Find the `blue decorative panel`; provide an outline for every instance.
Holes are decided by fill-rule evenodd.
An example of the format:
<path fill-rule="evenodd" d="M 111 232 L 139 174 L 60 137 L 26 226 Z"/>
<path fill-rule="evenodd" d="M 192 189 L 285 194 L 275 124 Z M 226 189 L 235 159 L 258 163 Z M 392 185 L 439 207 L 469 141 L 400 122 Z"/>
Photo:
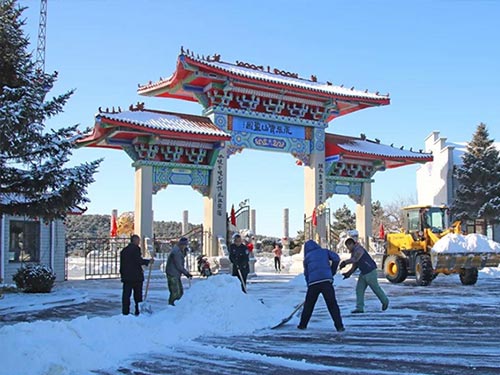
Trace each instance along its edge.
<path fill-rule="evenodd" d="M 169 180 L 170 184 L 179 185 L 192 185 L 192 178 L 191 173 L 180 173 L 172 172 L 169 178 Z"/>
<path fill-rule="evenodd" d="M 314 130 L 314 147 L 316 151 L 321 151 L 325 150 L 325 133 L 324 129 L 316 128 Z"/>
<path fill-rule="evenodd" d="M 237 147 L 241 148 L 258 149 L 272 151 L 270 150 L 299 154 L 310 154 L 310 141 L 302 139 L 259 136 L 253 133 L 243 132 L 238 132 L 233 130 L 231 144 Z"/>
<path fill-rule="evenodd" d="M 290 138 L 305 139 L 305 128 L 302 126 L 287 124 L 259 119 L 234 116 L 232 120 L 233 127 L 233 131 L 254 133 L 263 136 L 267 136 L 283 138 Z"/>
<path fill-rule="evenodd" d="M 330 179 L 327 179 L 326 189 L 327 196 L 331 196 L 333 194 L 355 196 L 361 196 L 363 191 L 362 187 L 364 182 L 348 181 L 338 181 Z"/>
<path fill-rule="evenodd" d="M 219 129 L 223 130 L 227 130 L 227 115 L 223 114 L 216 114 L 215 116 L 214 123 Z"/>
<path fill-rule="evenodd" d="M 286 142 L 283 140 L 276 139 L 264 137 L 256 137 L 252 140 L 256 146 L 266 147 L 267 148 L 284 149 L 286 146 Z"/>
<path fill-rule="evenodd" d="M 206 169 L 202 169 L 180 168 L 168 166 L 153 166 L 153 184 L 157 187 L 164 185 L 177 185 L 200 186 L 208 186 L 209 182 L 210 170 Z"/>

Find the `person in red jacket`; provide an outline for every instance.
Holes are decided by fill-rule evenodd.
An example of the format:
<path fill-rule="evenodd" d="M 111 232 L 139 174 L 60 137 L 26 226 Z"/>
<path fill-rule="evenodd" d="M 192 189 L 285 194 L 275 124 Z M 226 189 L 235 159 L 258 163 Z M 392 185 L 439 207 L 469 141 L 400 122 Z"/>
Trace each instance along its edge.
<path fill-rule="evenodd" d="M 282 249 L 280 244 L 278 243 L 276 243 L 274 249 L 273 248 L 274 259 L 274 263 L 276 273 L 281 271 L 281 263 Z"/>

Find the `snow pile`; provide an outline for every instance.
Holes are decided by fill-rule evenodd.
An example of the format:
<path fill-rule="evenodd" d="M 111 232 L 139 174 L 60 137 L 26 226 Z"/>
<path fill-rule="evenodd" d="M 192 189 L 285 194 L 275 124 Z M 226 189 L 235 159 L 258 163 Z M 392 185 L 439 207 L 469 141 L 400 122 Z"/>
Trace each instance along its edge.
<path fill-rule="evenodd" d="M 172 307 L 168 307 L 151 315 L 102 317 L 90 318 L 85 316 L 69 321 L 39 321 L 31 323 L 21 323 L 0 328 L 2 363 L 0 367 L 0 374 L 58 374 L 62 375 L 87 373 L 93 369 L 112 367 L 124 360 L 149 352 L 168 349 L 172 345 L 206 335 L 237 335 L 250 333 L 257 329 L 268 327 L 273 323 L 281 320 L 284 310 L 268 307 L 254 297 L 242 293 L 239 281 L 232 276 L 220 275 L 197 283 L 185 291 L 185 296 Z M 36 366 L 29 360 L 36 352 Z"/>
<path fill-rule="evenodd" d="M 480 234 L 469 234 L 465 236 L 458 234 L 448 234 L 436 242 L 436 243 L 432 249 L 433 252 L 438 253 L 452 253 L 489 252 L 500 253 L 500 244 L 490 240 L 485 236 Z"/>
<path fill-rule="evenodd" d="M 500 266 L 495 268 L 493 267 L 486 267 L 481 270 L 480 269 L 481 274 L 480 278 L 493 279 L 500 278 Z"/>

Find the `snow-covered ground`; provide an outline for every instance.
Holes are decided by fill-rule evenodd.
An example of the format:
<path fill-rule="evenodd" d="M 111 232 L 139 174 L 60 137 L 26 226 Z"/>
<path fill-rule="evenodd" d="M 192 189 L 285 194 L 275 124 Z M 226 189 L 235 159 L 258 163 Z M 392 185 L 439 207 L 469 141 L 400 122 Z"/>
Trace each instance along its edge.
<path fill-rule="evenodd" d="M 297 331 L 297 317 L 281 329 L 269 330 L 270 326 L 278 322 L 303 300 L 306 289 L 303 275 L 273 273 L 274 265 L 268 258 L 257 261 L 257 277 L 249 279 L 248 294 L 243 294 L 236 279 L 227 275 L 219 275 L 205 279 L 195 278 L 191 285 L 184 279 L 185 295 L 174 308 L 166 304 L 168 295 L 162 271 L 155 271 L 148 299 L 155 313 L 138 317 L 120 315 L 120 299 L 121 285 L 119 280 L 76 280 L 58 284 L 52 293 L 32 295 L 7 293 L 0 303 L 0 374 L 10 375 L 23 374 L 181 374 L 185 373 L 224 374 L 284 373 L 297 374 L 325 373 L 360 374 L 496 374 L 500 373 L 498 317 L 500 312 L 500 269 L 482 269 L 476 286 L 462 286 L 457 276 L 439 276 L 430 287 L 415 287 L 412 280 L 395 285 L 379 279 L 391 300 L 389 310 L 381 313 L 379 303 L 369 290 L 366 295 L 366 314 L 350 315 L 355 303 L 355 278 L 344 280 L 338 275 L 335 279 L 335 288 L 347 331 L 339 336 L 335 331 L 321 297 L 307 331 Z"/>

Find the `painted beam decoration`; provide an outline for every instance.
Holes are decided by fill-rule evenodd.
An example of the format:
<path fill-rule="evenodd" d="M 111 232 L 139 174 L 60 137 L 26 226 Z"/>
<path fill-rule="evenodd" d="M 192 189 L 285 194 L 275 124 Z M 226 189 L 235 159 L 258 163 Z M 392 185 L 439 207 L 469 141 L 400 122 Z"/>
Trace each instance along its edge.
<path fill-rule="evenodd" d="M 209 186 L 210 169 L 190 168 L 186 168 L 186 165 L 153 165 L 153 190 L 155 193 L 169 185 L 205 186 Z"/>

